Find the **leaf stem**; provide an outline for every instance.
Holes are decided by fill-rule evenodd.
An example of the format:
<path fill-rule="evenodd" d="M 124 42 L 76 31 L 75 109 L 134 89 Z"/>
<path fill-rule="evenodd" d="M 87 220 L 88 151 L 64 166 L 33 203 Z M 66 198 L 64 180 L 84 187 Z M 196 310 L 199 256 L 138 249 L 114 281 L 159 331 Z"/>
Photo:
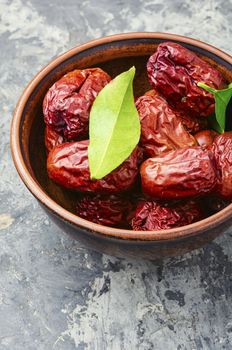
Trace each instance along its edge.
<path fill-rule="evenodd" d="M 213 93 L 214 94 L 215 94 L 217 90 L 213 89 L 215 88 L 210 87 L 204 83 L 203 82 L 199 82 L 198 81 L 197 86 L 202 88 L 209 92 Z"/>

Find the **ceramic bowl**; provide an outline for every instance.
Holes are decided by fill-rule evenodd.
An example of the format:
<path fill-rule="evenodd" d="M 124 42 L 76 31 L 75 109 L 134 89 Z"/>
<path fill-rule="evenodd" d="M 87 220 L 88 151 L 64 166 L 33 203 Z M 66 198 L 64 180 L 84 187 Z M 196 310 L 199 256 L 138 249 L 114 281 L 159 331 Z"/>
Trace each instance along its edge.
<path fill-rule="evenodd" d="M 83 219 L 75 215 L 75 205 L 77 198 L 77 194 L 59 187 L 48 178 L 46 170 L 46 156 L 44 142 L 44 126 L 42 111 L 42 101 L 49 87 L 64 74 L 77 68 L 100 67 L 106 71 L 113 77 L 134 65 L 136 69 L 136 76 L 134 84 L 134 89 L 137 96 L 141 95 L 150 88 L 146 73 L 146 63 L 149 56 L 155 51 L 158 44 L 164 41 L 174 41 L 193 51 L 220 70 L 228 80 L 232 82 L 232 57 L 216 48 L 203 42 L 182 36 L 163 33 L 129 33 L 116 35 L 95 40 L 76 47 L 56 58 L 38 73 L 27 86 L 17 104 L 11 125 L 11 144 L 13 159 L 18 172 L 22 180 L 29 190 L 35 197 L 52 220 L 66 232 L 89 248 L 120 257 L 130 256 L 151 259 L 161 258 L 167 256 L 182 254 L 203 245 L 225 231 L 232 222 L 232 204 L 214 215 L 190 225 L 163 231 L 136 231 L 106 227 Z"/>

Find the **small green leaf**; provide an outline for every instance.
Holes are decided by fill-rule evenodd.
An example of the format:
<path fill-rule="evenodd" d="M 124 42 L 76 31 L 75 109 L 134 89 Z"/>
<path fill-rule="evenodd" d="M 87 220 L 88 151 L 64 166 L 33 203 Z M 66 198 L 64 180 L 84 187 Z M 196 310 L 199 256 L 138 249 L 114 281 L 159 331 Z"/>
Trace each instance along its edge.
<path fill-rule="evenodd" d="M 229 102 L 232 96 L 232 83 L 230 83 L 226 89 L 218 90 L 215 89 L 205 84 L 206 83 L 199 82 L 197 85 L 202 88 L 211 93 L 214 95 L 215 103 L 215 120 L 212 119 L 213 124 L 213 127 L 217 132 L 222 133 L 225 131 L 226 119 L 226 109 Z"/>
<path fill-rule="evenodd" d="M 88 156 L 90 169 L 91 179 L 101 179 L 119 166 L 122 162 L 128 158 L 138 143 L 140 138 L 140 119 L 134 102 L 133 89 L 133 81 L 135 73 L 135 66 L 119 75 L 103 88 L 93 103 L 90 115 L 90 122 L 89 126 L 90 140 L 88 151 Z"/>
<path fill-rule="evenodd" d="M 214 130 L 220 134 L 221 133 L 223 133 L 223 131 L 218 123 L 216 119 L 216 116 L 214 112 L 213 114 L 208 117 L 208 119 L 209 127 Z"/>

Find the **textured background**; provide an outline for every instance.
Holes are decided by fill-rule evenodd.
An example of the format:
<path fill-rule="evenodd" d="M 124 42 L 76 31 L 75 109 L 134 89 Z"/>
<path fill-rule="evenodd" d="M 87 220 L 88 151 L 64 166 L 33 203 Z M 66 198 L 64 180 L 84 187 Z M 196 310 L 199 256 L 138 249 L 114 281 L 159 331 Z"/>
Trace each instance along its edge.
<path fill-rule="evenodd" d="M 205 248 L 184 256 L 165 260 L 158 265 L 151 262 L 121 260 L 89 251 L 67 237 L 49 220 L 20 181 L 12 164 L 9 146 L 9 130 L 12 111 L 24 87 L 40 68 L 57 55 L 82 42 L 109 34 L 131 31 L 163 31 L 187 35 L 210 43 L 232 54 L 232 0 L 183 1 L 179 0 L 97 0 L 65 0 L 0 0 L 0 184 L 0 350 L 61 350 L 86 349 L 91 350 L 126 349 L 157 350 L 232 349 L 232 229 Z"/>

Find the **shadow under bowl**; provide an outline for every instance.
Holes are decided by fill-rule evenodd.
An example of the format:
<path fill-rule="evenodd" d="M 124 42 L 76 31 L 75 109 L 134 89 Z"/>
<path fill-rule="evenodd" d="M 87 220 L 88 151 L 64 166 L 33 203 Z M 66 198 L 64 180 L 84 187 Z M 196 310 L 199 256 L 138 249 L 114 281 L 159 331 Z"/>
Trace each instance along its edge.
<path fill-rule="evenodd" d="M 163 231 L 136 231 L 112 228 L 96 224 L 81 218 L 75 215 L 75 206 L 79 194 L 64 189 L 57 185 L 48 178 L 46 170 L 46 155 L 44 143 L 44 124 L 42 110 L 42 101 L 47 91 L 53 83 L 66 73 L 75 69 L 82 69 L 90 67 L 101 67 L 113 77 L 133 66 L 136 66 L 136 75 L 134 83 L 135 96 L 139 96 L 150 89 L 146 73 L 146 63 L 149 57 L 156 49 L 159 43 L 166 41 L 177 42 L 195 52 L 222 72 L 228 81 L 232 81 L 232 57 L 214 47 L 199 41 L 182 36 L 164 33 L 128 33 L 98 39 L 74 48 L 55 59 L 38 73 L 29 84 L 23 93 L 17 104 L 11 126 L 11 146 L 14 163 L 21 178 L 27 187 L 55 223 L 74 238 L 81 241 L 85 246 L 95 250 L 120 257 L 131 257 L 153 259 L 182 254 L 202 246 L 226 230 L 232 222 L 232 204 L 219 212 L 203 220 L 187 226 Z"/>

